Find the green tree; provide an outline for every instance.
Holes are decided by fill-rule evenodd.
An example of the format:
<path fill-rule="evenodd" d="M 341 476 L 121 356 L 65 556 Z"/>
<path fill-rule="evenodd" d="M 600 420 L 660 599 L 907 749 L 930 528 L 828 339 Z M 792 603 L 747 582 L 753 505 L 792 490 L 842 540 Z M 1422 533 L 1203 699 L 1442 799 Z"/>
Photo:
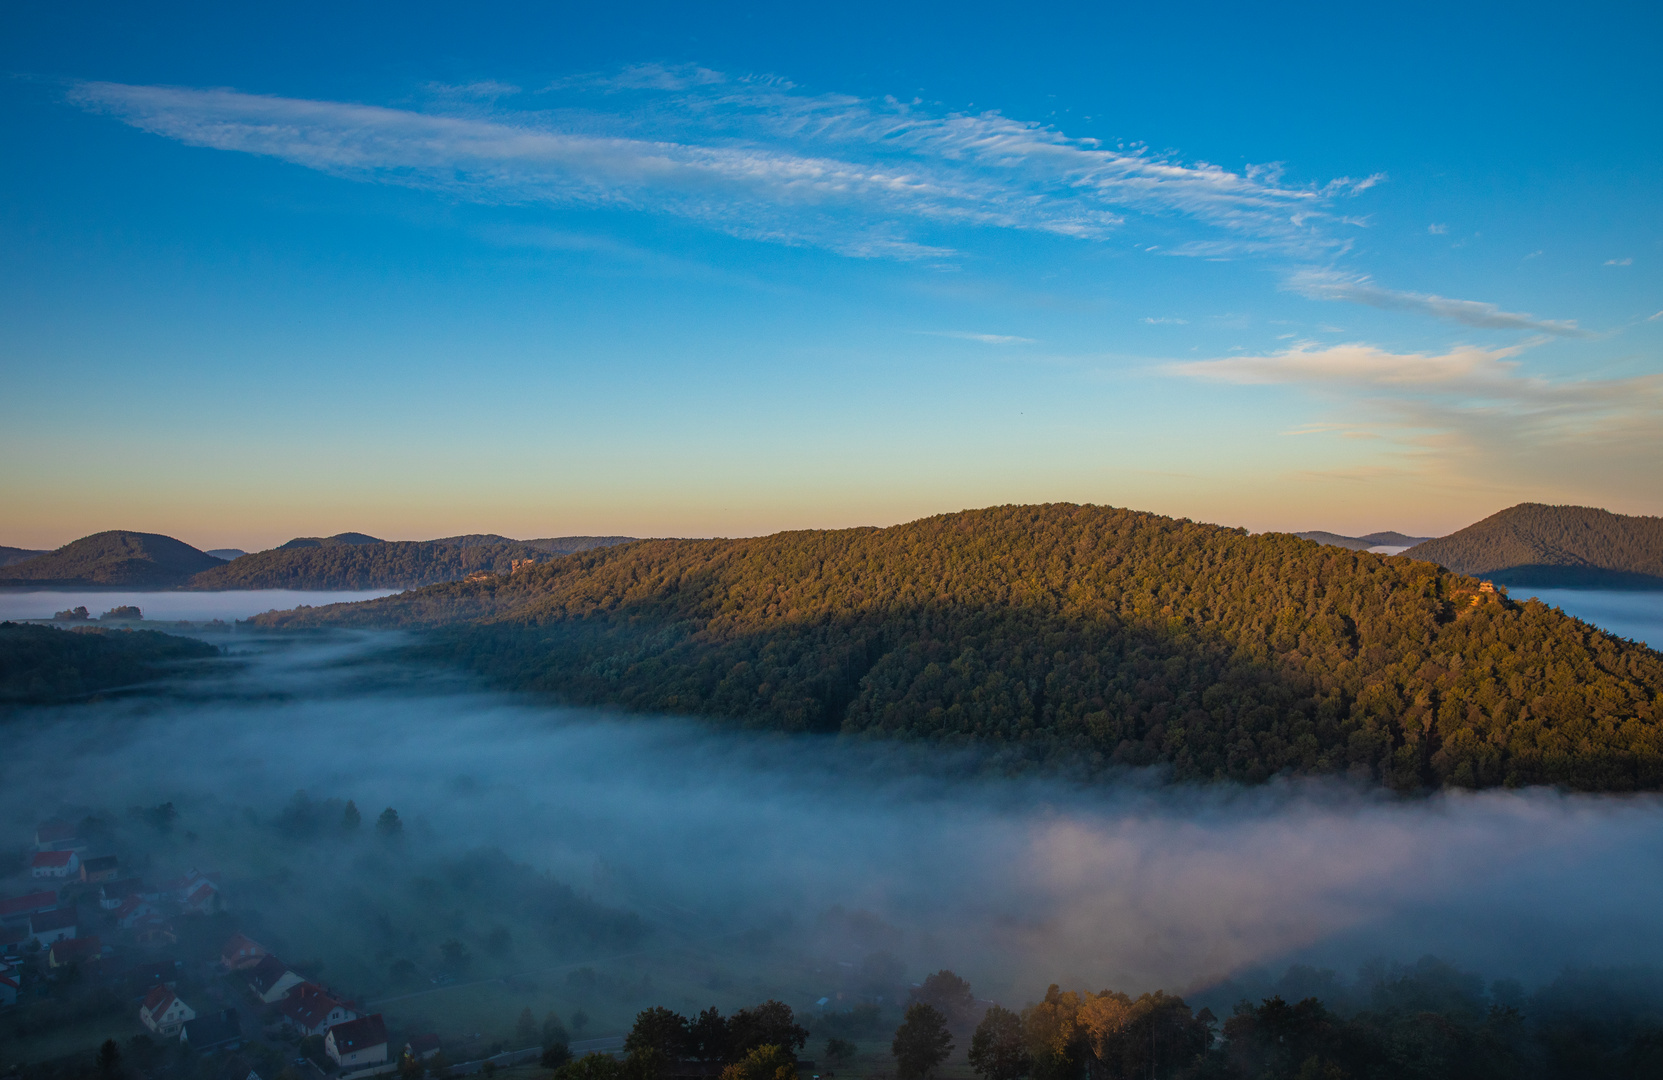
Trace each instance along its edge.
<path fill-rule="evenodd" d="M 626 1037 L 624 1047 L 627 1052 L 632 1053 L 653 1049 L 667 1062 L 679 1061 L 688 1056 L 690 1023 L 685 1017 L 662 1006 L 654 1006 L 637 1014 L 631 1030 Z"/>
<path fill-rule="evenodd" d="M 1028 1075 L 1032 1068 L 1032 1059 L 1027 1047 L 1021 1017 L 1016 1013 L 997 1004 L 988 1009 L 973 1035 L 968 1055 L 970 1066 L 985 1080 L 1017 1080 Z"/>
<path fill-rule="evenodd" d="M 471 964 L 471 954 L 466 944 L 458 939 L 452 938 L 445 941 L 440 948 L 442 958 L 446 969 L 452 973 L 460 973 L 466 970 Z"/>
<path fill-rule="evenodd" d="M 793 1054 L 785 1048 L 776 1044 L 766 1044 L 751 1048 L 740 1060 L 727 1066 L 721 1073 L 721 1080 L 797 1080 L 798 1075 Z"/>
<path fill-rule="evenodd" d="M 544 1018 L 541 1029 L 541 1043 L 545 1048 L 558 1045 L 565 1046 L 570 1042 L 569 1034 L 555 1011 L 550 1010 Z"/>
<path fill-rule="evenodd" d="M 794 1054 L 805 1045 L 809 1035 L 807 1029 L 796 1023 L 792 1009 L 784 1003 L 771 999 L 753 1008 L 737 1010 L 730 1018 L 728 1023 L 731 1040 L 729 1050 L 730 1060 L 738 1060 L 757 1047 L 768 1045 L 780 1046 L 789 1054 Z"/>
<path fill-rule="evenodd" d="M 944 969 L 926 977 L 920 986 L 911 991 L 912 999 L 932 1006 L 944 1016 L 950 1025 L 956 1025 L 967 1021 L 974 1006 L 975 1000 L 969 983 L 949 970 Z"/>
<path fill-rule="evenodd" d="M 896 1030 L 892 1044 L 899 1080 L 927 1080 L 950 1054 L 953 1044 L 945 1019 L 941 1012 L 932 1006 L 921 1002 L 915 1002 L 906 1009 L 902 1023 Z"/>
<path fill-rule="evenodd" d="M 733 1047 L 733 1037 L 730 1022 L 712 1005 L 703 1011 L 690 1023 L 688 1036 L 689 1056 L 701 1062 L 730 1062 L 734 1060 Z"/>
<path fill-rule="evenodd" d="M 105 1077 L 114 1077 L 120 1072 L 122 1055 L 120 1048 L 114 1039 L 106 1039 L 101 1045 L 96 1057 L 96 1064 L 101 1075 Z"/>
<path fill-rule="evenodd" d="M 361 827 L 362 816 L 354 801 L 348 800 L 343 811 L 342 828 L 345 832 L 354 833 Z"/>
<path fill-rule="evenodd" d="M 826 1042 L 824 1056 L 829 1065 L 836 1067 L 841 1067 L 853 1060 L 858 1048 L 854 1043 L 837 1037 L 830 1037 Z"/>
<path fill-rule="evenodd" d="M 527 1006 L 523 1008 L 516 1025 L 517 1048 L 523 1048 L 533 1045 L 538 1037 L 539 1029 L 531 1009 Z"/>
<path fill-rule="evenodd" d="M 598 1053 L 590 1053 L 567 1064 L 556 1071 L 554 1080 L 620 1080 L 622 1070 L 619 1062 L 609 1055 Z"/>
<path fill-rule="evenodd" d="M 395 808 L 388 807 L 379 815 L 376 825 L 376 831 L 383 839 L 391 841 L 402 838 L 403 832 L 403 824 Z"/>

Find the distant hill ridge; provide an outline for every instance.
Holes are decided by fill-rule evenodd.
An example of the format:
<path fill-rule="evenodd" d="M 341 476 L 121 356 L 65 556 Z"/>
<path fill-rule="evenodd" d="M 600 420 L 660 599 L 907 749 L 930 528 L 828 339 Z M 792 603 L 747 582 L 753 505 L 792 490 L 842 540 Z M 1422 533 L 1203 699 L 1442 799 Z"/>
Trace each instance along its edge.
<path fill-rule="evenodd" d="M 168 536 L 117 530 L 83 538 L 50 553 L 34 555 L 0 569 L 0 588 L 108 588 L 232 590 L 283 588 L 300 590 L 403 589 L 459 579 L 471 573 L 507 574 L 516 561 L 542 562 L 548 558 L 629 541 L 626 537 L 561 537 L 517 541 L 483 535 L 432 541 L 384 541 L 358 532 L 327 537 L 300 537 L 271 550 L 249 554 L 230 549 L 207 553 Z"/>
<path fill-rule="evenodd" d="M 1073 769 L 1165 765 L 1179 778 L 1259 781 L 1280 773 L 1342 773 L 1403 788 L 1546 783 L 1607 791 L 1663 787 L 1663 655 L 1596 630 L 1536 601 L 1518 605 L 1436 565 L 1103 506 L 1007 506 L 932 517 L 893 527 L 794 532 L 737 540 L 652 540 L 577 554 L 510 576 L 431 586 L 385 599 L 257 616 L 265 627 L 408 627 L 430 631 L 419 654 L 468 667 L 505 686 L 642 711 L 711 715 L 747 727 L 926 740 L 984 747 L 999 761 L 1052 763 Z"/>
<path fill-rule="evenodd" d="M 1393 531 L 1376 532 L 1362 536 L 1354 537 L 1323 531 L 1307 531 L 1293 534 L 1305 539 L 1346 548 L 1350 550 L 1366 550 L 1376 547 L 1409 547 L 1431 538 L 1425 537 L 1414 537 Z"/>
<path fill-rule="evenodd" d="M 49 553 L 45 550 L 25 549 L 0 545 L 0 569 L 25 560 Z"/>
<path fill-rule="evenodd" d="M 1524 503 L 1499 512 L 1452 534 L 1417 545 L 1404 553 L 1408 557 L 1435 562 L 1456 571 L 1519 586 L 1663 589 L 1663 517 L 1626 516 L 1595 508 Z"/>
<path fill-rule="evenodd" d="M 0 574 L 0 585 L 46 587 L 112 587 L 167 588 L 180 584 L 201 571 L 223 565 L 222 561 L 174 538 L 162 535 L 113 529 L 76 540 L 52 552 L 6 566 Z"/>

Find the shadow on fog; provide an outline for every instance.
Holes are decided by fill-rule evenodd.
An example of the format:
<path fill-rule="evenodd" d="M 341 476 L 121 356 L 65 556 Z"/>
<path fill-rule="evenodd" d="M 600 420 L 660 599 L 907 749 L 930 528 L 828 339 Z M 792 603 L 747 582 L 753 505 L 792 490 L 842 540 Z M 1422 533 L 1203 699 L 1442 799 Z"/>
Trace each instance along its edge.
<path fill-rule="evenodd" d="M 18 843 L 36 820 L 61 810 L 175 803 L 189 817 L 271 816 L 303 788 L 313 800 L 352 798 L 369 813 L 394 805 L 411 824 L 408 841 L 440 856 L 491 847 L 611 904 L 712 936 L 764 929 L 826 956 L 871 945 L 844 940 L 851 920 L 873 928 L 914 973 L 951 965 L 990 996 L 1032 1000 L 1049 984 L 1194 990 L 1255 966 L 1297 961 L 1349 968 L 1375 955 L 1408 960 L 1430 952 L 1491 975 L 1545 980 L 1564 966 L 1663 962 L 1663 926 L 1654 916 L 1663 887 L 1663 804 L 1651 796 L 1612 798 L 1501 791 L 1404 801 L 1326 781 L 1256 787 L 1165 787 L 1146 774 L 1088 787 L 1054 779 L 986 777 L 972 758 L 915 746 L 736 735 L 697 724 L 548 708 L 391 660 L 389 636 L 335 635 L 311 639 L 240 637 L 224 673 L 164 696 L 21 713 L 9 724 L 0 780 L 0 816 Z"/>

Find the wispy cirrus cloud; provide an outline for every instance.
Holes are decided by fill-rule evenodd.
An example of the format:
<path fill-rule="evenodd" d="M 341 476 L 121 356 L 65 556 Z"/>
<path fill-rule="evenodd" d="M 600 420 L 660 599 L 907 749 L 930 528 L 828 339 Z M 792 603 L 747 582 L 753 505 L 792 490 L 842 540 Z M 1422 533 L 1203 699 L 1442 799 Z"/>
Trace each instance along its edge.
<path fill-rule="evenodd" d="M 1022 344 L 1033 344 L 1035 339 L 1013 335 L 1007 335 L 961 331 L 916 331 L 925 335 L 972 341 L 984 344 L 997 345 Z"/>
<path fill-rule="evenodd" d="M 533 95 L 497 82 L 431 87 L 425 104 L 406 108 L 251 94 L 230 90 L 81 82 L 68 93 L 74 103 L 187 145 L 268 156 L 356 180 L 424 188 L 479 202 L 615 207 L 676 216 L 743 238 L 824 248 L 854 257 L 919 260 L 951 254 L 957 229 L 992 227 L 1102 242 L 1133 216 L 1180 225 L 1194 234 L 1166 248 L 1181 254 L 1332 253 L 1346 245 L 1329 231 L 1339 221 L 1332 204 L 1378 183 L 1378 176 L 1312 185 L 1287 184 L 1277 167 L 1231 170 L 1069 136 L 1054 127 L 999 115 L 933 111 L 914 103 L 803 92 L 783 79 L 730 77 L 704 68 L 643 66 L 604 76 L 563 80 Z"/>
<path fill-rule="evenodd" d="M 1574 320 L 1546 320 L 1528 314 L 1504 311 L 1493 303 L 1448 298 L 1435 295 L 1392 290 L 1375 284 L 1370 277 L 1323 269 L 1306 269 L 1291 275 L 1286 284 L 1292 291 L 1314 299 L 1345 301 L 1387 310 L 1414 312 L 1478 328 L 1523 330 L 1563 337 L 1592 337 L 1591 333 L 1578 327 Z"/>
<path fill-rule="evenodd" d="M 1302 344 L 1280 352 L 1171 363 L 1162 368 L 1169 375 L 1244 385 L 1279 385 L 1308 390 L 1341 414 L 1334 427 L 1382 434 L 1410 452 L 1425 469 L 1483 484 L 1510 473 L 1527 484 L 1553 478 L 1572 484 L 1594 477 L 1627 491 L 1657 491 L 1656 461 L 1663 458 L 1663 375 L 1610 379 L 1551 379 L 1526 372 L 1519 358 L 1525 347 L 1490 349 L 1466 346 L 1439 353 L 1396 353 L 1363 343 L 1329 345 Z"/>

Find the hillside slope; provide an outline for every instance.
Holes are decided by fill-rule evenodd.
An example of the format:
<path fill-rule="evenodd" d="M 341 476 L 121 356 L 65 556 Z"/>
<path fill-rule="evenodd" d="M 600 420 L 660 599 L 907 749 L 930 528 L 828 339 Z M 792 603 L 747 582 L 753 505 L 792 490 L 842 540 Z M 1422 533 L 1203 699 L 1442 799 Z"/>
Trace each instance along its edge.
<path fill-rule="evenodd" d="M 1550 587 L 1663 588 L 1663 518 L 1620 515 L 1594 508 L 1526 503 L 1504 510 L 1450 535 L 1422 543 L 1404 553 L 1408 557 L 1435 562 L 1457 572 L 1489 578 L 1509 584 Z"/>
<path fill-rule="evenodd" d="M 426 653 L 468 666 L 505 685 L 637 710 L 708 714 L 752 727 L 917 739 L 986 747 L 1014 762 L 1039 760 L 1078 768 L 1167 764 L 1179 778 L 1262 780 L 1279 772 L 1346 773 L 1404 787 L 1546 783 L 1610 790 L 1663 787 L 1663 655 L 1597 631 L 1537 602 L 1516 605 L 1434 565 L 1099 506 L 993 507 L 888 528 L 788 533 L 743 540 L 657 540 L 569 556 L 511 577 L 438 586 L 383 600 L 259 616 L 262 625 L 424 627 L 434 630 Z"/>
<path fill-rule="evenodd" d="M 25 549 L 0 545 L 0 567 L 5 567 L 49 553 L 43 550 Z"/>
<path fill-rule="evenodd" d="M 472 542 L 484 538 L 461 537 L 437 541 L 361 541 L 330 538 L 315 546 L 294 541 L 272 550 L 245 555 L 228 564 L 221 564 L 192 578 L 188 587 L 204 590 L 283 589 L 326 590 L 355 589 L 409 589 L 442 582 L 457 581 L 472 573 L 508 574 L 515 560 L 546 561 L 551 555 L 584 550 L 607 538 L 576 537 L 537 541 Z M 558 550 L 562 540 L 568 543 L 564 551 Z"/>
<path fill-rule="evenodd" d="M 113 530 L 78 539 L 48 554 L 0 569 L 0 586 L 170 588 L 184 583 L 194 574 L 223 564 L 220 560 L 174 538 L 156 534 Z"/>
<path fill-rule="evenodd" d="M 150 631 L 119 631 L 85 627 L 70 631 L 7 622 L 0 624 L 0 704 L 38 704 L 70 700 L 97 691 L 155 678 L 180 661 L 220 656 L 219 648 L 201 641 Z"/>

